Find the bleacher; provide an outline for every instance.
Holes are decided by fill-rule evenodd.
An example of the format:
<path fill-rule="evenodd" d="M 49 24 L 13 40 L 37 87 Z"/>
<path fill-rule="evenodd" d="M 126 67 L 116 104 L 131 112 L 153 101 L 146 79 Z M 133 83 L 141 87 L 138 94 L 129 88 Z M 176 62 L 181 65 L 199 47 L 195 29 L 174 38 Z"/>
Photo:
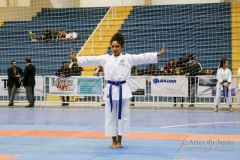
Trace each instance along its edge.
<path fill-rule="evenodd" d="M 126 41 L 124 52 L 127 53 L 141 53 L 153 51 L 160 51 L 163 42 L 166 44 L 166 53 L 163 57 L 159 58 L 158 68 L 162 68 L 170 58 L 177 60 L 184 53 L 193 53 L 200 63 L 202 64 L 203 68 L 209 68 L 216 69 L 220 60 L 224 57 L 229 59 L 229 66 L 231 69 L 231 14 L 230 3 L 216 3 L 212 4 L 172 5 L 164 6 L 166 5 L 152 6 L 135 6 L 129 17 L 123 25 L 120 31 L 124 34 Z"/>
<path fill-rule="evenodd" d="M 74 48 L 76 52 L 80 50 L 83 45 L 90 35 L 109 9 L 108 7 L 100 8 L 75 8 L 53 9 L 47 8 L 42 10 L 37 16 L 32 18 L 32 21 L 13 21 L 5 22 L 3 26 L 0 26 L 0 64 L 0 75 L 6 75 L 7 69 L 10 65 L 10 63 L 13 59 L 17 60 L 19 66 L 23 68 L 25 67 L 25 57 L 32 57 L 32 63 L 36 66 L 37 70 L 37 75 L 54 75 L 57 69 L 61 67 L 63 61 L 69 61 L 70 48 Z M 74 27 L 75 32 L 77 32 L 79 39 L 75 41 L 60 41 L 44 42 L 42 41 L 32 42 L 28 33 L 29 31 L 33 31 L 39 36 L 43 34 L 46 29 L 54 31 L 55 27 L 59 27 L 60 31 L 64 30 L 68 33 L 71 27 Z"/>
<path fill-rule="evenodd" d="M 229 59 L 229 66 L 231 69 L 231 14 L 230 3 L 215 3 L 213 4 L 199 4 L 177 5 L 141 6 L 135 6 L 130 15 L 123 25 L 120 31 L 124 34 L 126 41 L 124 49 L 124 53 L 141 53 L 153 51 L 160 51 L 162 43 L 166 44 L 167 50 L 165 55 L 159 59 L 158 68 L 162 68 L 171 57 L 176 60 L 181 57 L 182 53 L 193 53 L 194 55 L 202 65 L 203 68 L 209 68 L 216 69 L 220 59 L 224 57 Z M 24 60 L 26 56 L 33 57 L 33 62 L 37 67 L 37 75 L 54 75 L 57 69 L 62 65 L 62 61 L 69 60 L 69 48 L 74 48 L 76 52 L 82 47 L 84 43 L 92 33 L 94 29 L 109 9 L 110 8 L 82 8 L 44 9 L 33 18 L 32 21 L 6 22 L 0 28 L 0 54 L 1 58 L 0 75 L 6 75 L 6 70 L 9 66 L 12 59 L 16 59 L 20 67 L 24 68 Z M 48 43 L 39 41 L 35 42 L 31 42 L 28 31 L 34 31 L 37 35 L 41 35 L 47 28 L 53 31 L 55 27 L 68 32 L 72 25 L 80 37 L 77 41 L 71 42 L 67 41 L 49 42 Z M 145 69 L 147 64 L 140 67 Z M 111 52 L 110 47 L 108 52 Z"/>

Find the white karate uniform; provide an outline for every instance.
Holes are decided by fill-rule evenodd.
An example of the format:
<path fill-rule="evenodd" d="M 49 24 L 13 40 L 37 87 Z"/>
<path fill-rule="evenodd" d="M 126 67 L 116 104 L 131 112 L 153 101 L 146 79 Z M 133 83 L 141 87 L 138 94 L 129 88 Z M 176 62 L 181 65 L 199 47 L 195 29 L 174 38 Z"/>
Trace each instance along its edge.
<path fill-rule="evenodd" d="M 223 87 L 221 83 L 224 81 L 228 81 L 226 82 L 231 83 L 232 78 L 232 74 L 230 70 L 231 69 L 226 68 L 225 71 L 223 68 L 219 68 L 217 72 L 217 81 L 216 90 L 215 105 L 220 105 L 221 97 L 221 93 L 223 89 Z M 229 84 L 228 87 L 228 97 L 226 97 L 226 100 L 228 105 L 232 105 L 231 87 L 231 84 Z"/>
<path fill-rule="evenodd" d="M 240 106 L 240 81 L 238 84 L 238 103 Z M 238 70 L 238 75 L 240 78 L 240 67 Z"/>
<path fill-rule="evenodd" d="M 108 82 L 108 80 L 117 82 L 121 81 L 125 81 L 130 78 L 131 72 L 131 67 L 136 65 L 143 64 L 153 63 L 157 63 L 158 61 L 157 53 L 148 53 L 135 55 L 129 54 L 120 54 L 117 58 L 113 55 L 107 55 L 109 54 L 98 56 L 86 56 L 76 58 L 79 66 L 99 65 L 104 68 L 104 77 Z M 110 84 L 107 83 L 104 89 L 104 93 L 103 97 L 105 101 L 105 134 L 108 136 L 125 135 L 129 135 L 130 131 L 130 111 L 129 100 L 132 96 L 131 89 L 127 83 L 122 84 L 122 115 L 121 119 L 118 119 L 119 91 L 119 86 L 112 85 L 112 98 L 113 102 L 112 109 L 111 113 L 111 107 L 109 97 L 109 90 Z"/>

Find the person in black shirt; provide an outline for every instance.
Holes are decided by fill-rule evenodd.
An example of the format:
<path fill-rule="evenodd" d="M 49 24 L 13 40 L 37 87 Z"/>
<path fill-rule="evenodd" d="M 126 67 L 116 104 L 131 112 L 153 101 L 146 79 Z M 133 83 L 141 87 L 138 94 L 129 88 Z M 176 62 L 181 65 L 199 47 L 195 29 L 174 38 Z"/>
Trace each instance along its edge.
<path fill-rule="evenodd" d="M 182 72 L 180 68 L 176 68 L 174 72 L 174 75 L 177 76 L 182 76 Z M 177 106 L 176 102 L 177 104 L 177 98 L 180 98 L 180 97 L 173 97 L 174 102 L 174 106 L 172 107 L 176 107 Z M 181 97 L 181 102 L 181 107 L 183 107 L 184 97 Z"/>
<path fill-rule="evenodd" d="M 189 60 L 187 57 L 186 53 L 183 53 L 181 58 L 179 58 L 179 60 L 177 62 L 177 67 L 183 71 L 181 72 L 185 72 L 187 64 L 187 63 Z"/>
<path fill-rule="evenodd" d="M 188 85 L 189 89 L 188 87 L 189 93 L 188 91 L 189 97 L 188 95 L 190 103 L 189 107 L 194 107 L 195 97 L 195 93 L 197 81 L 197 77 L 196 77 L 201 70 L 201 68 L 196 59 L 194 59 L 189 61 L 189 65 L 186 70 L 185 75 L 188 76 L 189 76 L 188 79 Z"/>
<path fill-rule="evenodd" d="M 25 88 L 26 89 L 26 93 L 27 99 L 29 103 L 30 104 L 26 106 L 24 106 L 28 108 L 29 107 L 34 107 L 35 99 L 34 95 L 35 79 L 36 70 L 35 66 L 31 64 L 31 59 L 32 58 L 28 57 L 25 59 L 26 65 L 26 66 L 24 70 L 23 78 L 22 82 L 23 80 L 23 85 Z"/>
<path fill-rule="evenodd" d="M 48 42 L 52 40 L 52 35 L 51 31 L 47 29 L 44 33 L 43 36 L 43 38 L 42 39 L 46 42 Z"/>
<path fill-rule="evenodd" d="M 23 73 L 22 69 L 18 67 L 17 66 L 17 62 L 14 60 L 12 61 L 11 62 L 12 67 L 8 68 L 7 72 L 8 76 L 7 85 L 8 88 L 9 102 L 8 106 L 13 106 L 14 104 L 14 99 L 17 88 L 21 87 L 20 86 L 20 82 L 19 84 L 20 77 L 22 77 Z"/>
<path fill-rule="evenodd" d="M 72 61 L 73 63 L 71 67 L 71 76 L 81 76 L 81 72 L 83 71 L 83 68 L 78 66 L 77 61 L 78 60 L 74 60 Z"/>
<path fill-rule="evenodd" d="M 65 62 L 64 60 L 63 65 L 60 69 L 59 68 L 56 74 L 56 76 L 61 77 L 70 77 L 71 75 L 71 68 L 70 70 L 69 65 L 66 60 Z M 61 96 L 62 102 L 62 106 L 68 106 L 69 104 L 70 103 L 65 103 L 65 97 L 63 96 Z M 69 96 L 66 96 L 66 102 L 69 102 Z"/>
<path fill-rule="evenodd" d="M 77 61 L 76 59 L 73 59 L 72 62 L 73 63 L 71 67 L 71 76 L 81 76 L 81 71 L 82 73 L 83 69 L 81 66 L 78 66 Z M 69 49 L 71 50 L 71 54 L 74 54 L 74 50 L 73 49 Z"/>

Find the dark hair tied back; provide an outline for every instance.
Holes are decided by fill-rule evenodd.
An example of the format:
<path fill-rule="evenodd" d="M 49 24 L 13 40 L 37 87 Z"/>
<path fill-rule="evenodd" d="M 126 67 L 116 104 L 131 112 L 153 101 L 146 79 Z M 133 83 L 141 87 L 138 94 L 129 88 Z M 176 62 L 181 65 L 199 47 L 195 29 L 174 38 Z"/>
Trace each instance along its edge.
<path fill-rule="evenodd" d="M 219 68 L 223 68 L 224 64 L 228 61 L 226 58 L 223 58 L 220 62 Z"/>
<path fill-rule="evenodd" d="M 110 46 L 111 45 L 113 41 L 117 41 L 121 46 L 122 47 L 123 47 L 125 40 L 124 36 L 119 32 L 118 32 L 114 34 L 110 42 Z"/>

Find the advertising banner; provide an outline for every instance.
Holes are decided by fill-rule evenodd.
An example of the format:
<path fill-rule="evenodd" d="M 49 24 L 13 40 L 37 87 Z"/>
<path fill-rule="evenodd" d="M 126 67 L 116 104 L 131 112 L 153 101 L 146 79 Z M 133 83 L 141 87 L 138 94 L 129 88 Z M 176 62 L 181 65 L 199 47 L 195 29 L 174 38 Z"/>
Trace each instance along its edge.
<path fill-rule="evenodd" d="M 41 76 L 36 76 L 35 78 L 36 84 L 34 90 L 35 97 L 36 96 L 42 96 L 43 94 L 43 77 Z M 8 76 L 0 76 L 0 96 L 8 96 L 8 92 L 7 83 Z M 24 87 L 23 86 L 21 78 L 19 82 L 21 84 L 20 88 L 17 88 L 16 95 L 14 96 L 26 96 L 26 92 Z"/>
<path fill-rule="evenodd" d="M 102 95 L 102 78 L 100 77 L 50 77 L 49 84 L 49 94 L 53 95 L 72 96 L 82 96 L 80 95 L 89 96 L 98 96 Z"/>
<path fill-rule="evenodd" d="M 101 96 L 103 92 L 103 82 L 101 77 L 90 77 L 86 78 L 80 77 L 82 78 L 77 78 L 77 93 L 78 95 L 89 96 L 87 95 L 91 96 L 93 95 L 96 96 Z"/>
<path fill-rule="evenodd" d="M 131 77 L 128 81 L 127 79 L 127 84 L 129 85 L 132 92 L 132 95 L 146 95 L 146 77 L 142 77 L 134 76 L 135 77 Z"/>
<path fill-rule="evenodd" d="M 188 97 L 188 78 L 184 76 L 159 76 L 157 77 L 152 77 L 151 82 L 151 95 L 154 96 L 171 97 Z"/>
<path fill-rule="evenodd" d="M 199 77 L 198 82 L 198 89 L 197 96 L 200 97 L 215 97 L 216 95 L 216 87 L 217 79 L 212 77 Z M 231 94 L 232 96 L 236 96 L 236 78 L 233 77 L 232 79 L 231 86 Z M 223 91 L 222 94 L 223 96 Z"/>

